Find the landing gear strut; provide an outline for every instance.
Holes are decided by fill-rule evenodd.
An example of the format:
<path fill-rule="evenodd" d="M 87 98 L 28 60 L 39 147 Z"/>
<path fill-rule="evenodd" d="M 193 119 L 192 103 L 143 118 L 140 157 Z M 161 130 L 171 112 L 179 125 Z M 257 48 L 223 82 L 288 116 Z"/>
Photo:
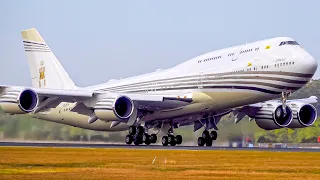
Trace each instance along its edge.
<path fill-rule="evenodd" d="M 182 137 L 183 136 L 179 135 L 174 136 L 173 127 L 172 122 L 170 122 L 170 127 L 168 131 L 168 135 L 167 136 L 163 136 L 162 139 L 162 145 L 165 146 L 172 145 L 170 146 L 180 145 L 182 142 Z"/>
<path fill-rule="evenodd" d="M 287 114 L 286 109 L 286 102 L 290 94 L 290 92 L 282 92 L 282 96 L 281 99 L 282 103 L 282 107 L 284 115 L 285 116 Z"/>
<path fill-rule="evenodd" d="M 204 146 L 204 145 L 208 146 L 212 146 L 213 142 L 213 141 L 217 139 L 217 132 L 215 131 L 211 131 L 210 134 L 208 130 L 204 130 L 206 131 L 203 131 L 202 136 L 198 138 L 198 146 Z"/>
<path fill-rule="evenodd" d="M 126 136 L 125 140 L 126 144 L 130 144 L 134 143 L 135 145 L 139 145 L 145 143 L 146 145 L 150 145 L 152 143 L 156 143 L 157 139 L 157 135 L 156 134 L 152 134 L 150 135 L 146 132 L 144 127 L 142 126 L 137 126 L 139 127 L 134 126 L 130 126 L 128 132 L 130 133 Z"/>

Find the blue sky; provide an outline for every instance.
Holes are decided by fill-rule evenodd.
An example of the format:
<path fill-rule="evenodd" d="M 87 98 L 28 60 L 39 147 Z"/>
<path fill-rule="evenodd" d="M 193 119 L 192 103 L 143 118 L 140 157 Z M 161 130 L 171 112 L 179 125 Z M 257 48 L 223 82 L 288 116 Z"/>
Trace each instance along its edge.
<path fill-rule="evenodd" d="M 21 85 L 31 85 L 27 63 L 20 34 L 20 30 L 36 27 L 66 70 L 78 86 L 85 86 L 105 82 L 110 79 L 122 78 L 154 71 L 159 68 L 168 68 L 198 55 L 217 49 L 278 36 L 290 36 L 296 40 L 319 61 L 320 59 L 320 25 L 319 21 L 320 13 L 320 1 L 280 0 L 257 1 L 253 0 L 201 0 L 197 1 L 179 0 L 144 1 L 140 0 L 130 1 L 118 1 L 96 0 L 86 1 L 68 0 L 36 1 L 0 0 L 0 84 Z M 315 78 L 320 78 L 320 72 L 317 72 Z"/>

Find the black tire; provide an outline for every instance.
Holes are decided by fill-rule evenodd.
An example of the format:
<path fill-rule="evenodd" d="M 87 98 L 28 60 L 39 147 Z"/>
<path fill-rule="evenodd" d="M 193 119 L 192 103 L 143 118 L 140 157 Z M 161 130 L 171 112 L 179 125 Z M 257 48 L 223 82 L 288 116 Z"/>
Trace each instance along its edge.
<path fill-rule="evenodd" d="M 175 142 L 174 136 L 172 135 L 168 135 L 168 143 L 171 144 L 174 140 Z"/>
<path fill-rule="evenodd" d="M 212 140 L 216 140 L 218 135 L 216 131 L 211 131 L 210 134 L 210 136 Z"/>
<path fill-rule="evenodd" d="M 172 140 L 170 144 L 172 146 L 176 146 L 176 144 L 177 144 L 175 140 L 173 138 L 173 142 Z"/>
<path fill-rule="evenodd" d="M 176 144 L 180 145 L 182 142 L 182 136 L 181 135 L 177 135 L 175 138 Z"/>
<path fill-rule="evenodd" d="M 151 143 L 150 139 L 145 142 L 146 145 L 150 145 Z"/>
<path fill-rule="evenodd" d="M 212 139 L 210 138 L 208 138 L 205 143 L 206 146 L 211 147 L 213 143 Z"/>
<path fill-rule="evenodd" d="M 205 139 L 203 137 L 199 137 L 198 140 L 198 146 L 204 146 L 205 142 Z"/>
<path fill-rule="evenodd" d="M 137 135 L 134 140 L 134 144 L 137 145 L 139 145 L 143 143 L 142 141 L 142 137 L 143 136 Z"/>
<path fill-rule="evenodd" d="M 144 131 L 144 127 L 142 126 L 138 126 L 137 129 L 137 133 L 140 135 L 144 135 L 142 134 L 146 131 Z"/>
<path fill-rule="evenodd" d="M 136 146 L 139 146 L 140 144 L 139 140 L 135 140 L 134 143 Z"/>
<path fill-rule="evenodd" d="M 136 127 L 134 126 L 130 126 L 128 132 L 129 130 L 129 135 L 134 135 L 136 132 Z"/>
<path fill-rule="evenodd" d="M 142 136 L 142 142 L 143 142 L 148 145 L 151 143 L 150 140 L 150 135 L 146 133 L 145 132 Z"/>
<path fill-rule="evenodd" d="M 168 136 L 163 136 L 162 139 L 162 144 L 163 146 L 167 146 L 169 144 L 168 141 Z"/>
<path fill-rule="evenodd" d="M 128 144 L 128 145 L 132 144 L 133 140 L 133 137 L 131 135 L 127 135 L 125 139 L 126 144 Z"/>
<path fill-rule="evenodd" d="M 151 142 L 152 143 L 156 143 L 157 141 L 157 135 L 155 134 L 151 134 L 150 138 Z"/>
<path fill-rule="evenodd" d="M 210 138 L 209 131 L 205 130 L 204 132 L 203 130 L 202 137 L 203 139 L 207 139 Z"/>

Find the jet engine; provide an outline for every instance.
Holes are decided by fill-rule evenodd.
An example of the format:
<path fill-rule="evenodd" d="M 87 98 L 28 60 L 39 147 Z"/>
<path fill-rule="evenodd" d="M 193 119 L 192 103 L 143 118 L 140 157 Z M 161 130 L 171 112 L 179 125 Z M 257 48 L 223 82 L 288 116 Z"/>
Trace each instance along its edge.
<path fill-rule="evenodd" d="M 1 96 L 0 101 L 0 105 L 3 111 L 7 113 L 16 114 L 20 114 L 29 113 L 35 110 L 39 102 L 39 100 L 38 96 L 36 92 L 30 89 L 25 89 L 23 90 L 10 90 L 5 93 Z"/>
<path fill-rule="evenodd" d="M 129 119 L 133 112 L 134 108 L 134 104 L 132 100 L 129 97 L 125 96 L 118 96 L 114 97 L 106 97 L 101 100 L 95 105 L 94 110 L 95 114 L 97 118 L 106 121 L 110 121 L 121 120 L 123 121 Z"/>
<path fill-rule="evenodd" d="M 286 127 L 292 122 L 293 118 L 293 114 L 291 108 L 287 106 L 285 107 L 286 111 L 285 113 L 282 106 L 282 105 L 278 103 L 271 104 L 269 103 L 264 103 L 263 102 L 262 107 L 259 111 L 258 110 L 254 116 L 257 125 L 261 128 L 266 130 L 270 130 L 282 128 Z"/>
<path fill-rule="evenodd" d="M 293 101 L 288 104 L 292 110 L 293 114 L 293 121 L 287 126 L 290 128 L 301 128 L 308 127 L 312 125 L 313 125 L 317 118 L 317 112 L 316 108 L 312 105 L 310 104 L 296 103 Z"/>

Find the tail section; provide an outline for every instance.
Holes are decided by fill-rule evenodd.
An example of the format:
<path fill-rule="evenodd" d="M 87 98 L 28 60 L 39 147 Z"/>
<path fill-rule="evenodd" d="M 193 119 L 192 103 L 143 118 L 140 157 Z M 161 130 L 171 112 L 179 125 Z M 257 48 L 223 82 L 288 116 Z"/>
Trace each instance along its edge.
<path fill-rule="evenodd" d="M 30 72 L 32 80 L 32 86 L 39 88 L 64 89 L 72 89 L 77 88 L 67 73 L 57 59 L 36 29 L 32 28 L 33 29 L 28 29 L 21 32 L 24 44 L 24 48 L 27 56 Z"/>

